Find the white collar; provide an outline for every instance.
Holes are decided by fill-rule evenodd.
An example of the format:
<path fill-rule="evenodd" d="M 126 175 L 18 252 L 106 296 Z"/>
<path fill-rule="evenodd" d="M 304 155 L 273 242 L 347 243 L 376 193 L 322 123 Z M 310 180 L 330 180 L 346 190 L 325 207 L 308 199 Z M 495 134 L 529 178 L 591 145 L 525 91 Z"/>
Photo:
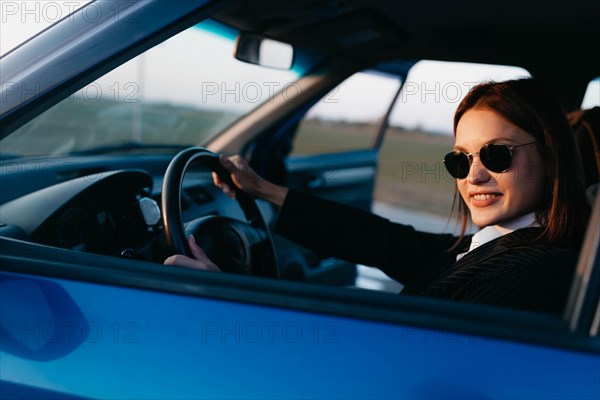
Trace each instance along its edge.
<path fill-rule="evenodd" d="M 470 247 L 468 251 L 457 255 L 457 261 L 469 252 L 484 244 L 502 236 L 513 232 L 516 230 L 528 227 L 540 227 L 539 223 L 536 221 L 534 213 L 528 213 L 504 223 L 485 227 L 473 235 Z"/>

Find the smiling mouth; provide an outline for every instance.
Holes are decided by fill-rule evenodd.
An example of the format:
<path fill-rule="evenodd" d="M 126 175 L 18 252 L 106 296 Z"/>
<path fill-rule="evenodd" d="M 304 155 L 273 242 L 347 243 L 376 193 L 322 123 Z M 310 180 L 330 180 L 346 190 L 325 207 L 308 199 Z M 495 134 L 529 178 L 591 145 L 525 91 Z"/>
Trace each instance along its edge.
<path fill-rule="evenodd" d="M 471 203 L 474 207 L 481 208 L 489 206 L 495 203 L 499 200 L 502 195 L 501 193 L 478 193 L 471 195 Z"/>
<path fill-rule="evenodd" d="M 492 194 L 476 194 L 472 196 L 473 199 L 479 201 L 487 200 L 495 198 L 500 196 L 500 194 L 494 193 Z"/>

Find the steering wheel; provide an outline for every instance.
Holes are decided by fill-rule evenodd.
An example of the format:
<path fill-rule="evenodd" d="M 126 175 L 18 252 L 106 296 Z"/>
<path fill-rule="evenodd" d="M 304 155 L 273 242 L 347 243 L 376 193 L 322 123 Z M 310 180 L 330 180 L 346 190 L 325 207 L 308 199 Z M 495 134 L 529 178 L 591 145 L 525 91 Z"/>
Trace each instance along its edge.
<path fill-rule="evenodd" d="M 193 234 L 197 242 L 211 260 L 224 271 L 276 278 L 279 274 L 271 233 L 254 199 L 236 187 L 229 174 L 219 162 L 218 155 L 204 148 L 193 147 L 184 150 L 177 154 L 170 163 L 166 171 L 162 187 L 162 218 L 167 244 L 177 253 L 192 257 L 190 249 L 186 239 L 189 234 Z M 235 190 L 237 200 L 248 222 L 241 221 L 226 217 L 210 215 L 187 223 L 185 231 L 181 215 L 181 194 L 183 178 L 190 165 L 201 165 L 217 173 L 222 180 Z"/>

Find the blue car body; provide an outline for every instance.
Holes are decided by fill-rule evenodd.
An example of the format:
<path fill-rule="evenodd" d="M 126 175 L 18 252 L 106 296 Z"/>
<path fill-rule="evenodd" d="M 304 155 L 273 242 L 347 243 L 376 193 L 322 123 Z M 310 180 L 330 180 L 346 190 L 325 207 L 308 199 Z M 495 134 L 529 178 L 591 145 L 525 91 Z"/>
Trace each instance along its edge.
<path fill-rule="evenodd" d="M 158 398 L 549 398 L 595 398 L 598 394 L 599 361 L 597 354 L 481 336 L 474 324 L 472 332 L 459 332 L 275 307 L 84 282 L 34 277 L 22 274 L 2 273 L 2 397 L 9 398 Z M 14 306 L 15 300 L 21 304 L 16 316 Z"/>

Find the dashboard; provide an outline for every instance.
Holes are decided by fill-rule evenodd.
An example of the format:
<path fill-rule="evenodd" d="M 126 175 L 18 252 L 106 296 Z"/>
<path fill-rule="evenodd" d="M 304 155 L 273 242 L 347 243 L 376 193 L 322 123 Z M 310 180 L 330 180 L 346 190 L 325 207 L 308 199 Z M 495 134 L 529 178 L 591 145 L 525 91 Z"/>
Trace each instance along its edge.
<path fill-rule="evenodd" d="M 160 222 L 160 210 L 155 200 L 151 198 L 153 179 L 148 173 L 140 170 L 121 170 L 84 176 L 47 187 L 11 201 L 0 206 L 0 218 L 4 224 L 17 226 L 23 230 L 30 240 L 34 242 L 78 251 L 151 260 L 153 256 L 149 250 L 162 229 Z"/>
<path fill-rule="evenodd" d="M 154 156 L 147 160 L 137 160 L 145 169 L 128 168 L 117 170 L 109 170 L 116 165 L 111 162 L 82 166 L 71 162 L 80 169 L 66 168 L 64 163 L 58 163 L 56 168 L 47 169 L 44 182 L 33 179 L 23 169 L 19 175 L 2 174 L 3 183 L 10 183 L 12 197 L 17 197 L 0 204 L 0 234 L 50 246 L 79 251 L 162 263 L 171 254 L 164 242 L 160 205 L 163 172 L 172 157 Z M 181 195 L 182 221 L 187 222 L 206 215 L 223 215 L 244 221 L 244 214 L 235 201 L 230 199 L 213 186 L 210 171 L 191 167 L 185 178 Z M 55 179 L 62 181 L 35 190 L 37 185 L 45 185 Z M 19 197 L 19 192 L 25 188 L 32 191 Z M 269 209 L 260 204 L 263 214 L 269 215 Z M 114 157 L 115 161 L 122 161 L 124 157 Z M 4 167 L 3 172 L 11 170 Z"/>
<path fill-rule="evenodd" d="M 0 161 L 0 236 L 78 252 L 88 253 L 160 263 L 174 253 L 166 244 L 160 209 L 164 173 L 173 157 L 172 154 L 138 154 L 134 155 L 105 155 L 78 157 L 74 156 L 35 158 Z M 185 174 L 180 195 L 181 217 L 184 226 L 206 216 L 221 216 L 242 221 L 246 218 L 239 204 L 222 193 L 213 183 L 211 173 L 204 167 L 192 165 Z M 279 265 L 283 267 L 281 278 L 308 281 L 337 286 L 352 285 L 356 275 L 356 266 L 340 261 L 324 260 L 278 235 L 273 235 Z M 266 201 L 257 200 L 257 204 L 267 224 L 273 229 L 276 219 L 276 209 Z"/>

